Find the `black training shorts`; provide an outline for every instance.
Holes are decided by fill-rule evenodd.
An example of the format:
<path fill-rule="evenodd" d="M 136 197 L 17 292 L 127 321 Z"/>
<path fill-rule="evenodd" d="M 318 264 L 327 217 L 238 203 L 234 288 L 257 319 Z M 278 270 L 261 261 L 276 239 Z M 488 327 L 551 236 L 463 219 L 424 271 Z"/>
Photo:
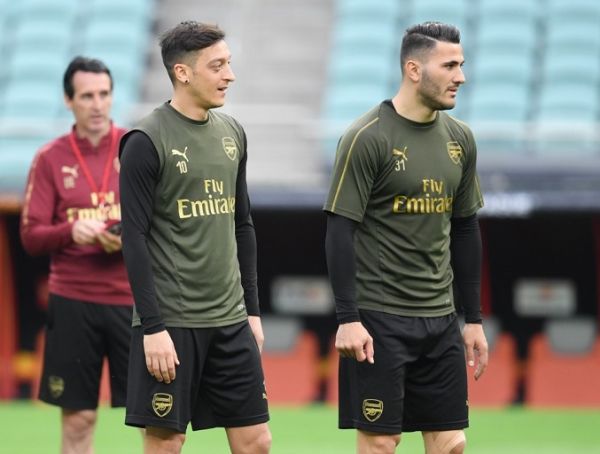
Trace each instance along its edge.
<path fill-rule="evenodd" d="M 468 413 L 466 367 L 463 343 L 456 315 L 429 318 L 423 317 L 406 317 L 374 311 L 360 311 L 361 321 L 374 340 L 374 365 L 365 361 L 360 363 L 350 358 L 341 358 L 339 374 L 339 428 L 358 428 L 366 431 L 393 434 L 416 431 L 438 431 L 468 428 Z"/>
<path fill-rule="evenodd" d="M 125 406 L 128 356 L 131 328 L 132 307 L 128 306 L 99 304 L 77 301 L 51 294 L 49 300 L 45 342 L 43 371 L 40 385 L 39 398 L 48 403 L 72 410 L 97 409 L 101 375 L 104 358 L 108 358 L 110 374 L 111 398 L 112 406 Z"/>
<path fill-rule="evenodd" d="M 184 433 L 190 421 L 194 430 L 216 427 L 237 427 L 255 425 L 269 420 L 267 399 L 259 350 L 248 322 L 244 321 L 230 326 L 210 328 L 167 328 L 175 347 L 180 364 L 176 369 L 176 379 L 169 384 L 158 382 L 147 370 L 143 345 L 143 331 L 141 327 L 133 327 L 129 370 L 126 424 L 141 427 L 149 426 L 166 428 Z"/>

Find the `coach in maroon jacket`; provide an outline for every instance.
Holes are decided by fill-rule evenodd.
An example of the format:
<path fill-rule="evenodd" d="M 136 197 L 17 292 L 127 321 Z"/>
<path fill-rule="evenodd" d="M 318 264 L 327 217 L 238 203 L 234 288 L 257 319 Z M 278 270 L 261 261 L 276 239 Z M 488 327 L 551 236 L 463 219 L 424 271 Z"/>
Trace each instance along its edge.
<path fill-rule="evenodd" d="M 21 236 L 24 247 L 32 255 L 51 254 L 49 285 L 50 293 L 43 370 L 39 399 L 62 408 L 62 453 L 91 453 L 103 360 L 106 356 L 109 360 L 112 406 L 125 406 L 125 399 L 132 298 L 121 253 L 121 241 L 118 230 L 120 218 L 118 179 L 119 165 L 116 152 L 120 138 L 126 131 L 112 124 L 110 117 L 113 83 L 109 69 L 99 60 L 77 57 L 69 64 L 64 76 L 64 100 L 76 119 L 72 130 L 42 147 L 35 157 L 30 170 L 21 222 Z"/>

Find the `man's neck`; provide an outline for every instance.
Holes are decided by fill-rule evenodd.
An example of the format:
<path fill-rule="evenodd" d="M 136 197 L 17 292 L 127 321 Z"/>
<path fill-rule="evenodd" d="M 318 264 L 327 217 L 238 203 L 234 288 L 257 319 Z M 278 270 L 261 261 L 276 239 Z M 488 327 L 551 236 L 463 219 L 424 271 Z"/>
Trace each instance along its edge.
<path fill-rule="evenodd" d="M 180 113 L 186 117 L 196 121 L 205 121 L 208 117 L 208 113 L 207 109 L 199 107 L 192 102 L 189 98 L 182 95 L 176 92 L 170 102 L 171 106 Z"/>
<path fill-rule="evenodd" d="M 93 147 L 97 147 L 102 139 L 110 130 L 111 125 L 109 123 L 106 127 L 99 131 L 89 131 L 84 129 L 77 125 L 75 125 L 75 130 L 78 138 L 83 139 L 87 139 L 91 143 Z"/>
<path fill-rule="evenodd" d="M 397 94 L 392 99 L 392 103 L 397 113 L 403 117 L 418 123 L 427 123 L 436 119 L 437 111 L 424 106 L 418 99 L 416 94 L 406 92 L 404 88 L 401 87 Z"/>

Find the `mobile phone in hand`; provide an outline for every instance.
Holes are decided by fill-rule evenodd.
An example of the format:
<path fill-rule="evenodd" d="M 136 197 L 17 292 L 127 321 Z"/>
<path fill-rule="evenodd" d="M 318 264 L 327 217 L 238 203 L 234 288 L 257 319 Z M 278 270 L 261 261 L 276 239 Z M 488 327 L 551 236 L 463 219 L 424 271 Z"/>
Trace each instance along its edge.
<path fill-rule="evenodd" d="M 108 223 L 107 226 L 106 230 L 111 233 L 115 235 L 120 235 L 122 231 L 122 226 L 121 222 L 117 221 L 116 222 Z"/>

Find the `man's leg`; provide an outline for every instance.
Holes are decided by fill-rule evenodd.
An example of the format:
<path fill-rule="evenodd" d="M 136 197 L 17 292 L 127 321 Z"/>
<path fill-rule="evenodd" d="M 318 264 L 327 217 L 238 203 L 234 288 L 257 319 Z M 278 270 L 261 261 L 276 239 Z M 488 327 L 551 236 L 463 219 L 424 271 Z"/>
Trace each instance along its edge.
<path fill-rule="evenodd" d="M 422 432 L 426 454 L 463 454 L 466 444 L 466 438 L 463 430 L 452 430 L 450 431 L 442 431 Z"/>
<path fill-rule="evenodd" d="M 92 442 L 95 425 L 97 418 L 97 414 L 96 410 L 74 410 L 62 409 L 62 439 L 61 454 L 93 454 L 93 449 Z"/>
<path fill-rule="evenodd" d="M 154 427 L 146 427 L 144 443 L 144 454 L 180 454 L 183 445 L 185 441 L 185 434 L 169 429 Z"/>
<path fill-rule="evenodd" d="M 401 435 L 397 434 L 388 434 L 369 432 L 361 430 L 357 430 L 357 454 L 391 454 L 395 453 L 396 448 L 400 442 Z"/>
<path fill-rule="evenodd" d="M 263 423 L 254 425 L 242 427 L 226 428 L 227 435 L 230 448 L 232 454 L 268 454 L 270 451 L 272 439 L 267 423 Z"/>

